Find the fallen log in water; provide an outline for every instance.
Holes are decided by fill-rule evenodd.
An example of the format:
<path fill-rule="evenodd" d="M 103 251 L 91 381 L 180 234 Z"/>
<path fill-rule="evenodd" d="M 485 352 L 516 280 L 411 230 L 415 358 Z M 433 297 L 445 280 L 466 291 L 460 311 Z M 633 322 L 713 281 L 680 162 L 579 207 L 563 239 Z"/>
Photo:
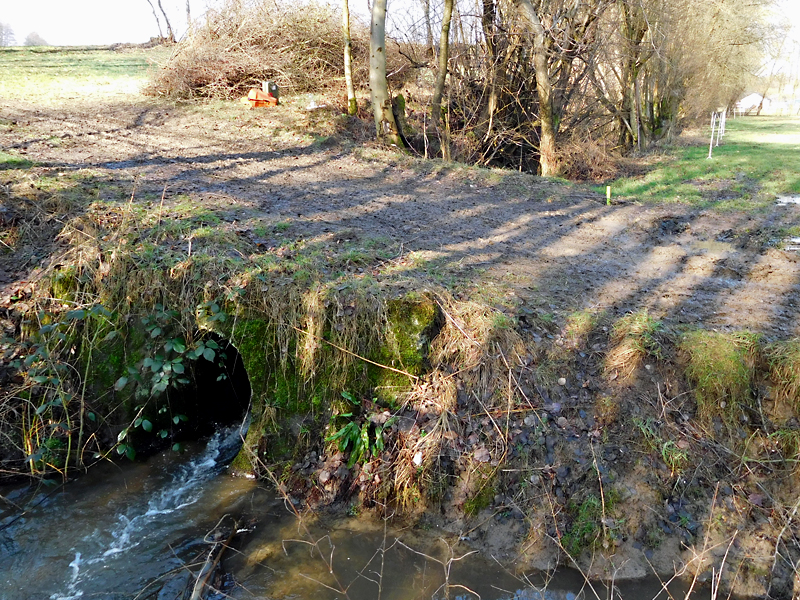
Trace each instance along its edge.
<path fill-rule="evenodd" d="M 235 536 L 240 533 L 250 531 L 250 528 L 240 528 L 239 521 L 234 521 L 233 526 L 224 541 L 221 541 L 225 534 L 218 524 L 206 538 L 207 539 L 211 536 L 214 540 L 203 565 L 194 581 L 188 600 L 202 600 L 206 598 L 208 590 L 213 590 L 211 583 L 218 568 L 224 552 L 230 545 Z M 186 598 L 189 591 L 188 585 L 182 597 Z"/>

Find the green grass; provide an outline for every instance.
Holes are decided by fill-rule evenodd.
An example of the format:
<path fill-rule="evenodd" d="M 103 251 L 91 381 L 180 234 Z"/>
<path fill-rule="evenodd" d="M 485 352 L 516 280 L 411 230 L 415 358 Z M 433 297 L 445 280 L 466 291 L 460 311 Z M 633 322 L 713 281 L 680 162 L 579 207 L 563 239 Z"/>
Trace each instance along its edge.
<path fill-rule="evenodd" d="M 0 151 L 0 170 L 17 169 L 25 169 L 30 168 L 33 164 L 32 162 L 22 157 L 10 154 Z"/>
<path fill-rule="evenodd" d="M 784 117 L 744 117 L 727 121 L 726 134 L 719 146 L 713 149 L 713 157 L 708 159 L 708 143 L 685 147 L 675 147 L 657 161 L 646 175 L 615 180 L 612 184 L 613 197 L 646 202 L 666 202 L 683 203 L 705 208 L 714 207 L 723 210 L 751 210 L 766 207 L 777 196 L 787 194 L 800 194 L 800 119 Z M 604 193 L 605 187 L 596 190 Z"/>
<path fill-rule="evenodd" d="M 38 103 L 52 104 L 64 99 L 87 95 L 100 96 L 134 93 L 145 83 L 158 62 L 165 58 L 169 51 L 161 48 L 147 49 L 130 49 L 115 51 L 107 48 L 87 47 L 42 47 L 36 48 L 14 47 L 0 48 L 0 97 L 8 99 L 36 99 Z"/>
<path fill-rule="evenodd" d="M 724 333 L 710 331 L 696 330 L 686 333 L 680 343 L 682 349 L 688 357 L 687 376 L 694 386 L 697 403 L 697 414 L 702 419 L 709 419 L 716 415 L 721 416 L 724 421 L 734 422 L 740 411 L 740 405 L 749 404 L 751 400 L 755 361 L 757 357 L 759 337 L 749 332 Z"/>
<path fill-rule="evenodd" d="M 586 549 L 593 551 L 608 547 L 619 534 L 616 528 L 619 524 L 614 518 L 615 508 L 620 500 L 619 492 L 612 488 L 606 491 L 604 499 L 593 494 L 589 495 L 582 503 L 572 502 L 568 508 L 568 514 L 573 520 L 561 539 L 564 548 L 572 557 L 577 557 Z M 611 527 L 603 526 L 603 518 L 614 523 Z"/>

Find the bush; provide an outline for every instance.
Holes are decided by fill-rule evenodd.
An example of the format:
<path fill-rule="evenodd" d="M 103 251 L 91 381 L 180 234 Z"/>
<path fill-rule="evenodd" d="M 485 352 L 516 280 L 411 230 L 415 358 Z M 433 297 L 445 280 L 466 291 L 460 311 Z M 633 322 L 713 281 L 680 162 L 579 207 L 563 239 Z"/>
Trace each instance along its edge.
<path fill-rule="evenodd" d="M 147 91 L 152 95 L 163 95 L 178 98 L 201 97 L 231 98 L 243 95 L 251 88 L 260 86 L 261 80 L 273 80 L 284 90 L 303 92 L 334 88 L 344 89 L 343 60 L 343 39 L 340 13 L 330 6 L 310 3 L 302 7 L 268 0 L 257 0 L 246 3 L 229 0 L 220 9 L 209 11 L 206 22 L 180 43 L 166 65 L 159 70 Z M 368 82 L 369 52 L 369 28 L 354 20 L 351 24 L 354 81 L 360 86 Z M 403 70 L 400 55 L 388 49 L 387 58 L 389 72 Z"/>

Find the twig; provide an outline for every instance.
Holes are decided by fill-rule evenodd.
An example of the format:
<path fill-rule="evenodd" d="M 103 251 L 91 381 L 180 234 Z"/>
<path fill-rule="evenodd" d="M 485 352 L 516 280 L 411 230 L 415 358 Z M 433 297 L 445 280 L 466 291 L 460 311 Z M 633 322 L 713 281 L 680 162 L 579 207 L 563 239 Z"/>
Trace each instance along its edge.
<path fill-rule="evenodd" d="M 776 539 L 774 556 L 773 559 L 773 564 L 771 570 L 771 574 L 775 571 L 777 564 L 778 557 L 780 556 L 779 547 L 784 534 L 789 526 L 791 525 L 793 519 L 800 508 L 800 499 L 798 499 L 789 515 L 786 519 L 784 525 Z"/>
<path fill-rule="evenodd" d="M 234 520 L 234 525 L 230 534 L 224 543 L 216 542 L 212 548 L 205 563 L 197 576 L 190 600 L 200 600 L 204 591 L 209 585 L 209 581 L 217 567 L 225 550 L 230 544 L 238 531 L 238 523 Z M 227 516 L 226 514 L 220 520 L 217 525 Z"/>
<path fill-rule="evenodd" d="M 161 223 L 162 217 L 163 206 L 165 198 L 167 188 L 167 184 L 165 184 L 162 193 L 160 203 L 156 228 L 157 229 L 159 228 Z"/>
<path fill-rule="evenodd" d="M 708 545 L 711 527 L 710 527 L 713 514 L 717 499 L 719 487 L 719 481 L 715 486 L 714 494 L 709 512 L 708 524 L 706 528 L 703 544 L 703 548 L 699 556 L 695 554 L 695 559 L 698 561 L 693 578 L 688 591 L 685 596 L 686 599 L 690 598 L 702 568 L 702 561 L 703 557 L 708 550 Z"/>
<path fill-rule="evenodd" d="M 587 574 L 583 571 L 573 556 L 566 550 L 561 541 L 562 534 L 559 531 L 555 508 L 551 497 L 548 491 L 544 490 L 549 505 L 554 524 L 557 537 L 553 537 L 549 533 L 545 533 L 546 537 L 553 541 L 562 552 L 563 554 L 567 556 L 575 569 L 580 573 L 584 580 L 585 585 L 591 590 L 596 600 L 602 600 L 589 579 Z"/>
<path fill-rule="evenodd" d="M 601 522 L 603 529 L 604 543 L 607 543 L 608 537 L 608 529 L 606 523 L 607 518 L 606 515 L 606 506 L 602 481 L 602 477 L 598 467 L 596 455 L 594 447 L 594 443 L 590 441 L 590 446 L 593 458 L 593 464 L 598 477 L 601 500 Z"/>
<path fill-rule="evenodd" d="M 738 530 L 736 530 L 731 538 L 721 562 L 718 570 L 712 568 L 712 578 L 711 585 L 712 591 L 711 596 L 711 600 L 716 600 L 724 569 L 724 568 L 730 549 L 734 542 L 738 534 Z"/>
<path fill-rule="evenodd" d="M 437 299 L 436 301 L 438 306 L 445 316 L 468 340 L 477 346 L 482 347 L 480 343 L 472 338 L 458 323 L 444 308 L 441 302 Z"/>
<path fill-rule="evenodd" d="M 496 421 L 489 411 L 480 399 L 476 392 L 473 392 L 473 395 L 478 402 L 484 410 L 484 413 L 489 417 L 493 424 L 502 442 L 503 455 L 499 461 L 500 463 L 505 458 L 505 454 L 507 449 L 507 438 L 503 434 Z"/>
<path fill-rule="evenodd" d="M 345 353 L 361 360 L 379 367 L 385 369 L 404 375 L 415 381 L 419 380 L 419 377 L 405 371 L 373 361 L 369 359 L 344 348 L 332 342 L 321 337 L 292 325 L 292 328 L 298 332 L 303 333 L 327 344 Z"/>
<path fill-rule="evenodd" d="M 450 588 L 459 588 L 467 591 L 475 595 L 480 600 L 480 595 L 466 586 L 458 584 L 450 584 L 450 575 L 452 564 L 478 552 L 476 549 L 458 557 L 454 556 L 452 547 L 442 538 L 438 538 L 444 543 L 448 550 L 449 557 L 446 562 L 435 558 L 411 547 L 407 545 L 398 539 L 396 543 L 410 551 L 429 560 L 443 566 L 445 581 L 434 593 L 434 597 L 438 591 L 444 588 L 446 597 Z"/>

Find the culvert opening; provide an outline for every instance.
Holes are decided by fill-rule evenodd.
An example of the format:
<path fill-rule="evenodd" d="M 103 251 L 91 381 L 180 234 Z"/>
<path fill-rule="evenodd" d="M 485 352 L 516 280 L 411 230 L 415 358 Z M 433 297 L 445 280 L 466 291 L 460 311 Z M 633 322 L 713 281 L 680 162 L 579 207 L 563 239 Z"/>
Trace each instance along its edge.
<path fill-rule="evenodd" d="M 229 341 L 215 334 L 204 334 L 203 339 L 212 352 L 206 357 L 200 357 L 191 367 L 191 384 L 181 390 L 174 404 L 187 418 L 183 424 L 181 438 L 198 438 L 210 435 L 221 428 L 242 424 L 246 419 L 251 397 L 251 388 L 248 375 L 241 355 Z"/>

